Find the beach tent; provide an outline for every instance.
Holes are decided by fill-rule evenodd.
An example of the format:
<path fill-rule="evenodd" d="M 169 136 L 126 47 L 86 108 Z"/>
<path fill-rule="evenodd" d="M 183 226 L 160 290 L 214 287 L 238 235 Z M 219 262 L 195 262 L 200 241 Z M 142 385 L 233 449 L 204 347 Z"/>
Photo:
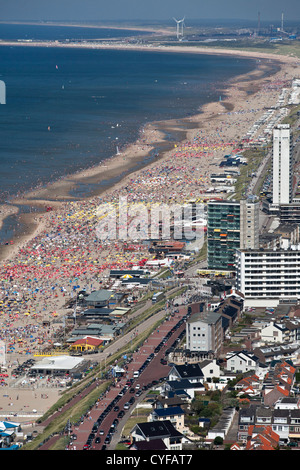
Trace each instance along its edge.
<path fill-rule="evenodd" d="M 20 426 L 20 423 L 5 421 L 0 421 L 0 429 L 4 428 L 3 427 L 7 429 L 12 428 L 16 428 Z"/>

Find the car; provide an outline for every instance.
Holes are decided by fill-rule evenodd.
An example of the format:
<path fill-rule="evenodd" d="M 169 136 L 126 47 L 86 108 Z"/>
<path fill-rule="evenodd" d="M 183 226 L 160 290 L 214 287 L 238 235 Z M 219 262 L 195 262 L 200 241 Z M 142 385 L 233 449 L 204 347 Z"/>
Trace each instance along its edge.
<path fill-rule="evenodd" d="M 138 398 L 142 393 L 142 391 L 141 390 L 137 390 L 136 394 L 135 394 Z"/>
<path fill-rule="evenodd" d="M 118 413 L 117 417 L 120 418 L 122 418 L 124 416 L 125 412 L 122 410 Z"/>
<path fill-rule="evenodd" d="M 116 412 L 119 411 L 119 406 L 115 406 L 113 410 L 114 411 Z"/>
<path fill-rule="evenodd" d="M 104 444 L 109 444 L 111 441 L 111 436 L 109 435 L 107 435 L 104 441 Z"/>
<path fill-rule="evenodd" d="M 101 442 L 101 439 L 98 435 L 95 440 L 95 442 L 96 444 Z"/>
<path fill-rule="evenodd" d="M 102 428 L 99 432 L 100 435 L 104 435 L 104 431 Z"/>
<path fill-rule="evenodd" d="M 131 397 L 129 401 L 130 404 L 133 404 L 135 402 L 135 398 L 133 397 Z"/>
<path fill-rule="evenodd" d="M 126 411 L 127 410 L 130 408 L 130 403 L 128 402 L 126 402 L 123 407 Z"/>
<path fill-rule="evenodd" d="M 166 360 L 162 358 L 160 361 L 161 364 L 163 365 L 167 365 L 167 361 Z"/>
<path fill-rule="evenodd" d="M 136 390 L 140 389 L 140 384 L 136 384 L 135 389 L 138 389 Z"/>
<path fill-rule="evenodd" d="M 83 450 L 89 450 L 91 446 L 89 445 L 91 444 L 86 444 L 83 446 Z"/>
<path fill-rule="evenodd" d="M 120 441 L 121 443 L 127 445 L 128 446 L 132 444 L 130 440 L 129 439 L 125 439 L 125 440 Z"/>

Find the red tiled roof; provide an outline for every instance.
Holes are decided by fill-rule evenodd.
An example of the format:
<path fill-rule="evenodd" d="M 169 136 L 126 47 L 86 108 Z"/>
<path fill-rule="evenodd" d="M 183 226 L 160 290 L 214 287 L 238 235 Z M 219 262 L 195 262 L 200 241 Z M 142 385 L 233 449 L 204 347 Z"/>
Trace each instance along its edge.
<path fill-rule="evenodd" d="M 96 346 L 94 347 L 100 346 L 103 342 L 103 341 L 97 338 L 89 337 L 85 337 L 87 338 L 80 339 L 74 342 L 73 345 L 83 345 Z"/>

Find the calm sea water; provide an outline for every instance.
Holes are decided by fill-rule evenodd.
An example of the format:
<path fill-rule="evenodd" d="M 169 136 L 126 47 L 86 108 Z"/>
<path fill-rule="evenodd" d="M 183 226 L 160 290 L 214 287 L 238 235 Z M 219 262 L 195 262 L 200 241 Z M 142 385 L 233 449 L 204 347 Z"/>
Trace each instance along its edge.
<path fill-rule="evenodd" d="M 84 168 L 91 166 L 116 153 L 116 149 L 135 140 L 141 127 L 147 122 L 183 117 L 196 112 L 202 104 L 219 98 L 228 80 L 238 75 L 251 71 L 255 66 L 254 60 L 192 54 L 105 50 L 29 47 L 4 47 L 0 48 L 0 79 L 6 82 L 6 105 L 0 106 L 0 202 L 18 193 Z M 11 25 L 0 25 L 0 39 L 22 38 L 44 39 L 89 38 L 125 36 L 125 31 L 97 30 L 87 28 Z"/>

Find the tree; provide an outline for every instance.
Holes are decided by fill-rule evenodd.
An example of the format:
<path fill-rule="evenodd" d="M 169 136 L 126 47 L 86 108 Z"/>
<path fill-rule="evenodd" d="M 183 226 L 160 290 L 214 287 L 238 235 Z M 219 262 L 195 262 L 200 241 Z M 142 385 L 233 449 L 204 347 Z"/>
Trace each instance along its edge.
<path fill-rule="evenodd" d="M 214 445 L 222 445 L 223 443 L 223 438 L 220 436 L 216 436 L 216 438 L 214 440 Z"/>

